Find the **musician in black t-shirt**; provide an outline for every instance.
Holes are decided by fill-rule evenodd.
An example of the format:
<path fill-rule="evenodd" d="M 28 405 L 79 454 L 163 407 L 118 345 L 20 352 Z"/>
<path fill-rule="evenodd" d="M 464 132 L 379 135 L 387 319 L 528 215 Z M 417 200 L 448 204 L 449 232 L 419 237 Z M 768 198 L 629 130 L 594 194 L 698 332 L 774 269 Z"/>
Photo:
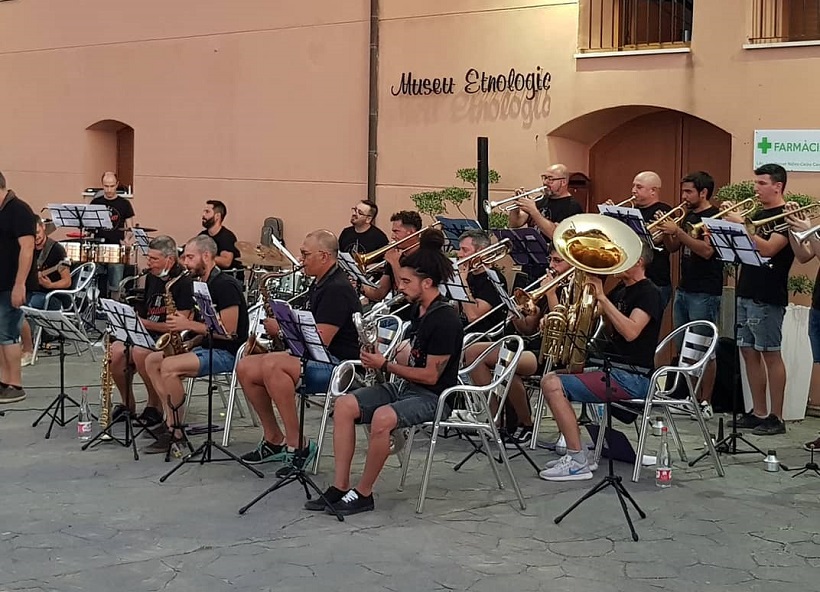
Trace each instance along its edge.
<path fill-rule="evenodd" d="M 203 210 L 202 219 L 202 225 L 205 229 L 199 234 L 210 236 L 217 245 L 217 255 L 214 262 L 221 269 L 240 269 L 243 265 L 239 259 L 240 254 L 236 246 L 237 238 L 235 234 L 223 225 L 227 212 L 227 206 L 220 200 L 208 200 Z"/>
<path fill-rule="evenodd" d="M 105 205 L 108 210 L 112 224 L 112 229 L 92 229 L 92 234 L 102 240 L 103 244 L 110 244 L 119 245 L 124 240 L 126 227 L 127 229 L 135 214 L 134 210 L 130 201 L 117 194 L 118 180 L 115 172 L 104 172 L 101 178 L 103 189 L 103 194 L 96 197 L 89 203 L 93 205 Z M 124 275 L 124 265 L 119 263 L 98 264 L 103 266 L 107 280 L 108 296 L 115 298 Z"/>
<path fill-rule="evenodd" d="M 352 212 L 350 220 L 351 225 L 343 229 L 339 236 L 339 252 L 358 253 L 364 254 L 375 251 L 389 243 L 387 235 L 375 226 L 375 219 L 378 213 L 378 208 L 374 202 L 367 200 L 362 200 L 355 206 L 351 208 Z"/>
<path fill-rule="evenodd" d="M 146 329 L 155 340 L 171 330 L 166 321 L 166 290 L 170 284 L 170 294 L 179 315 L 189 318 L 193 309 L 192 282 L 190 276 L 179 277 L 186 271 L 178 261 L 177 246 L 174 240 L 167 236 L 156 236 L 149 242 L 146 260 L 145 294 L 144 301 L 136 311 Z M 154 350 L 138 347 L 132 347 L 130 352 L 131 362 L 144 383 L 147 393 L 147 403 L 139 418 L 147 427 L 155 427 L 163 422 L 163 404 L 159 392 L 146 368 L 146 359 Z M 111 422 L 117 421 L 127 409 L 132 414 L 136 414 L 136 403 L 132 388 L 127 384 L 125 350 L 124 344 L 118 340 L 111 344 L 111 372 L 122 402 L 114 407 L 111 414 Z"/>
<path fill-rule="evenodd" d="M 674 327 L 679 327 L 691 321 L 704 320 L 718 323 L 723 285 L 723 262 L 718 259 L 711 243 L 702 232 L 697 236 L 691 236 L 689 229 L 703 219 L 715 216 L 719 211 L 710 201 L 714 188 L 714 180 L 708 173 L 701 171 L 685 176 L 681 182 L 681 198 L 690 208 L 681 226 L 668 219 L 662 226 L 664 247 L 671 253 L 680 251 L 680 277 L 673 304 Z M 711 404 L 712 392 L 715 379 L 716 365 L 713 358 L 706 366 L 703 377 L 701 392 L 697 394 L 700 399 L 701 413 L 706 420 L 714 416 Z"/>
<path fill-rule="evenodd" d="M 594 287 L 599 309 L 605 321 L 605 336 L 590 347 L 589 353 L 590 361 L 594 363 L 594 357 L 606 353 L 612 356 L 611 383 L 613 400 L 623 400 L 646 397 L 649 384 L 649 379 L 654 367 L 654 357 L 663 314 L 659 289 L 646 277 L 645 270 L 653 255 L 652 247 L 643 244 L 642 254 L 637 264 L 626 271 L 615 276 L 622 281 L 608 294 L 604 293 L 601 279 L 593 275 L 588 276 L 588 283 Z M 540 477 L 545 480 L 562 481 L 590 479 L 592 475 L 586 454 L 581 445 L 580 432 L 571 402 L 590 403 L 606 402 L 607 398 L 603 372 L 586 370 L 581 374 L 563 374 L 549 373 L 541 380 L 541 387 L 561 433 L 566 438 L 567 454 L 540 473 Z"/>
<path fill-rule="evenodd" d="M 660 201 L 661 180 L 658 174 L 652 171 L 645 171 L 637 174 L 633 181 L 632 194 L 635 198 L 635 208 L 639 210 L 645 222 L 649 224 L 672 209 L 669 205 Z M 646 275 L 660 290 L 663 310 L 667 307 L 672 295 L 671 277 L 669 252 L 664 246 L 662 239 L 658 239 L 655 246 L 661 249 L 654 252 L 651 262 L 646 269 Z"/>
<path fill-rule="evenodd" d="M 453 276 L 453 263 L 441 252 L 446 240 L 443 233 L 436 229 L 430 229 L 421 234 L 419 248 L 410 254 L 402 256 L 399 274 L 400 290 L 413 305 L 412 321 L 407 334 L 410 344 L 401 346 L 395 361 L 386 360 L 380 353 L 360 352 L 364 367 L 393 373 L 398 380 L 356 390 L 338 398 L 334 408 L 334 445 L 335 467 L 334 484 L 323 493 L 325 498 L 340 514 L 347 515 L 374 509 L 372 489 L 390 453 L 390 437 L 393 429 L 410 427 L 434 419 L 439 396 L 444 390 L 457 384 L 463 333 L 460 319 L 455 309 L 443 300 L 438 285 Z M 370 424 L 371 430 L 364 471 L 355 488 L 350 489 L 350 472 L 356 438 L 355 423 Z M 320 499 L 308 501 L 304 508 L 311 510 L 324 510 L 324 502 Z"/>
<path fill-rule="evenodd" d="M 302 360 L 286 351 L 244 357 L 237 366 L 237 376 L 247 398 L 256 411 L 264 430 L 263 437 L 256 449 L 242 456 L 243 460 L 252 464 L 275 461 L 309 464 L 318 449 L 313 441 L 299 442 L 299 425 L 296 405 L 295 390 L 303 368 Z M 305 275 L 316 278 L 308 293 L 308 306 L 314 317 L 319 335 L 335 362 L 358 358 L 359 352 L 358 334 L 352 320 L 352 314 L 361 311 L 361 303 L 345 272 L 337 265 L 338 241 L 331 231 L 318 230 L 307 234 L 300 248 L 300 257 Z M 304 384 L 307 393 L 326 392 L 334 365 L 309 360 L 304 363 Z M 279 329 L 276 319 L 266 319 L 265 328 L 269 335 L 278 335 Z M 278 425 L 273 408 L 274 402 L 283 421 L 284 431 Z"/>
<path fill-rule="evenodd" d="M 457 302 L 465 325 L 472 323 L 482 317 L 487 317 L 470 328 L 471 332 L 483 333 L 502 322 L 506 318 L 507 312 L 505 307 L 492 314 L 487 314 L 502 302 L 500 296 L 488 274 L 486 266 L 476 265 L 472 262 L 459 267 L 463 283 L 468 287 L 473 302 Z M 489 247 L 491 243 L 490 237 L 485 231 L 478 229 L 474 229 L 464 232 L 459 238 L 459 244 L 458 259 L 463 259 Z M 493 272 L 506 289 L 506 282 L 503 275 L 494 270 Z"/>
<path fill-rule="evenodd" d="M 794 252 L 789 243 L 788 230 L 769 233 L 762 227 L 753 238 L 760 255 L 771 259 L 768 266 L 741 265 L 736 292 L 738 298 L 737 308 L 738 344 L 745 363 L 753 401 L 753 411 L 735 419 L 739 428 L 750 429 L 757 435 L 772 435 L 785 433 L 786 429 L 782 417 L 786 378 L 786 370 L 781 354 L 782 324 L 788 299 L 787 287 L 789 272 L 794 259 Z M 797 208 L 796 204 L 787 206 L 783 196 L 788 175 L 781 165 L 767 164 L 755 169 L 755 189 L 763 208 L 754 215 L 752 219 L 759 220 L 783 213 L 788 208 Z M 744 222 L 737 214 L 729 214 L 723 219 L 735 222 Z M 767 410 L 767 383 L 772 407 Z M 731 206 L 731 202 L 724 202 L 723 206 Z"/>
<path fill-rule="evenodd" d="M 192 319 L 181 313 L 166 316 L 165 322 L 171 332 L 187 331 L 197 336 L 202 342 L 185 353 L 165 357 L 162 352 L 152 352 L 146 359 L 146 369 L 165 408 L 166 423 L 162 429 L 153 431 L 158 440 L 146 449 L 146 453 L 165 453 L 172 442 L 182 439 L 182 432 L 172 433 L 173 415 L 168 404 L 178 407 L 184 404 L 185 394 L 183 379 L 207 375 L 212 368 L 214 374 L 229 373 L 234 370 L 235 358 L 238 349 L 247 339 L 249 326 L 248 309 L 243 293 L 243 288 L 237 280 L 217 267 L 215 261 L 217 250 L 215 242 L 208 236 L 199 235 L 187 242 L 182 258 L 183 265 L 194 279 L 206 283 L 214 307 L 226 335 L 213 335 L 212 353 L 209 349 L 207 325 L 201 319 L 199 313 Z M 184 418 L 184 408 L 180 412 Z M 211 353 L 213 360 L 211 368 Z"/>

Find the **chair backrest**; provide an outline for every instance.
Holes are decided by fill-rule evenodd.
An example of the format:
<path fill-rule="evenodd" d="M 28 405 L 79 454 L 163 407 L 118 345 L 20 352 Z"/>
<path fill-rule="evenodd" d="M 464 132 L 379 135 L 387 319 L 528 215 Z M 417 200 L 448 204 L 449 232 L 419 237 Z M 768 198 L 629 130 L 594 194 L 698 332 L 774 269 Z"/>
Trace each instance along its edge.
<path fill-rule="evenodd" d="M 255 333 L 257 337 L 263 336 L 265 332 L 263 321 L 266 319 L 266 312 L 261 302 L 258 302 L 252 306 L 248 310 L 249 324 L 249 328 L 251 332 Z"/>
<path fill-rule="evenodd" d="M 658 368 L 653 375 L 653 385 L 663 372 L 671 372 L 674 377 L 673 384 L 668 384 L 662 390 L 666 392 L 673 392 L 677 389 L 679 377 L 683 376 L 688 384 L 691 393 L 695 393 L 699 387 L 707 363 L 714 355 L 718 339 L 718 330 L 714 323 L 702 320 L 688 322 L 674 330 L 661 341 L 656 349 L 656 354 L 660 354 L 673 340 L 681 340 L 679 360 L 675 365 Z"/>
<path fill-rule="evenodd" d="M 486 357 L 497 353 L 497 359 L 490 384 L 480 388 L 486 395 L 487 400 L 491 401 L 494 396 L 497 400 L 498 406 L 493 420 L 497 422 L 503 410 L 505 401 L 516 369 L 524 349 L 523 339 L 517 335 L 512 335 L 503 338 L 489 345 L 474 361 L 469 368 L 461 368 L 459 376 L 462 382 L 466 381 L 465 375 L 477 364 L 481 364 Z M 479 399 L 475 398 L 472 392 L 463 390 L 465 408 L 472 413 L 480 413 L 483 406 Z"/>
<path fill-rule="evenodd" d="M 82 291 L 91 286 L 95 276 L 96 264 L 92 262 L 88 262 L 79 266 L 71 272 L 72 284 L 72 290 L 78 291 Z"/>

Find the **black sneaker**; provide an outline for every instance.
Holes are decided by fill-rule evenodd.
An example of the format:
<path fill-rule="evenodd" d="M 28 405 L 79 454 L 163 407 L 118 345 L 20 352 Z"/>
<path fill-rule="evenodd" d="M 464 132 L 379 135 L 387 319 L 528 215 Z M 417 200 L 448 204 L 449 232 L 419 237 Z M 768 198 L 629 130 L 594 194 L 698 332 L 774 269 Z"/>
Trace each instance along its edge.
<path fill-rule="evenodd" d="M 150 406 L 146 406 L 141 414 L 137 418 L 145 427 L 152 428 L 164 422 L 163 414 L 156 408 Z"/>
<path fill-rule="evenodd" d="M 170 446 L 174 440 L 173 436 L 170 431 L 167 429 L 161 432 L 157 431 L 154 432 L 156 439 L 153 443 L 148 446 L 143 448 L 143 452 L 146 454 L 164 454 L 169 451 Z"/>
<path fill-rule="evenodd" d="M 285 445 L 272 444 L 268 442 L 263 438 L 255 449 L 241 456 L 241 459 L 248 464 L 259 464 L 269 462 L 280 462 L 285 460 L 287 448 Z"/>
<path fill-rule="evenodd" d="M 121 421 L 128 410 L 127 406 L 120 404 L 116 404 L 111 412 L 110 419 L 110 425 Z"/>
<path fill-rule="evenodd" d="M 26 397 L 26 391 L 21 387 L 17 387 L 9 385 L 3 385 L 0 389 L 0 403 L 13 403 L 23 401 Z"/>
<path fill-rule="evenodd" d="M 513 434 L 508 434 L 502 438 L 506 449 L 513 450 L 517 450 L 519 446 L 522 446 L 529 443 L 532 436 L 533 430 L 532 426 L 519 426 Z"/>
<path fill-rule="evenodd" d="M 786 434 L 786 429 L 785 422 L 783 421 L 773 414 L 771 414 L 761 421 L 751 432 L 754 435 L 764 436 L 773 435 Z"/>
<path fill-rule="evenodd" d="M 739 429 L 753 429 L 757 427 L 768 418 L 762 418 L 757 416 L 752 413 L 744 413 L 744 414 L 737 416 L 734 422 L 730 420 L 727 427 L 732 428 L 733 424 Z"/>
<path fill-rule="evenodd" d="M 309 465 L 314 459 L 318 450 L 317 444 L 310 440 L 306 447 L 292 451 L 288 451 L 286 446 L 284 447 L 285 461 L 285 465 L 276 471 L 276 477 L 282 478 L 291 474 L 294 470 L 301 469 Z"/>
<path fill-rule="evenodd" d="M 342 498 L 337 502 L 333 504 L 333 508 L 340 514 L 344 516 L 351 515 L 367 511 L 374 511 L 374 502 L 372 494 L 368 496 L 363 496 L 354 489 L 352 489 L 344 494 Z M 331 513 L 328 509 L 326 513 Z"/>
<path fill-rule="evenodd" d="M 810 452 L 812 451 L 816 451 L 820 452 L 820 436 L 818 438 L 812 441 L 803 444 L 803 449 Z"/>
<path fill-rule="evenodd" d="M 332 485 L 327 488 L 323 494 L 328 503 L 333 505 L 339 502 L 345 494 L 346 492 L 339 489 Z M 326 509 L 326 506 L 322 498 L 317 498 L 306 501 L 304 505 L 304 509 L 312 511 L 322 511 Z"/>

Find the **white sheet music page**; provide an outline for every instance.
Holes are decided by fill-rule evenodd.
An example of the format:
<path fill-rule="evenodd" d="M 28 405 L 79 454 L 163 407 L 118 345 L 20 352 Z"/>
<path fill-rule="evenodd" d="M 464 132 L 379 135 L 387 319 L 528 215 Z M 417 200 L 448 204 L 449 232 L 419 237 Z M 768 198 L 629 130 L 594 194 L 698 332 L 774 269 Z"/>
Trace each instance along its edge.
<path fill-rule="evenodd" d="M 351 253 L 344 252 L 340 252 L 338 256 L 338 263 L 347 274 L 353 279 L 358 281 L 362 284 L 374 288 L 378 285 L 375 283 L 362 273 L 354 259 Z"/>
<path fill-rule="evenodd" d="M 317 361 L 330 363 L 330 359 L 319 334 L 316 325 L 315 320 L 311 312 L 306 310 L 292 310 L 298 321 L 300 329 L 304 338 L 312 359 Z"/>
<path fill-rule="evenodd" d="M 504 287 L 495 269 L 488 269 L 487 272 L 488 276 L 499 295 L 502 301 L 511 313 L 512 312 L 518 319 L 523 318 L 523 316 L 512 298 L 504 288 Z"/>

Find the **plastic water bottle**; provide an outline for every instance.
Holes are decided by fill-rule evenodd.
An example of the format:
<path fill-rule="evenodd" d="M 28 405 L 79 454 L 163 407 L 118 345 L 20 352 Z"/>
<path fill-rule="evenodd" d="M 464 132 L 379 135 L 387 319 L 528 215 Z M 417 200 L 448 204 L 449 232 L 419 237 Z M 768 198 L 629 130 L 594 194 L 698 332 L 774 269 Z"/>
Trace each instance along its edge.
<path fill-rule="evenodd" d="M 668 428 L 664 426 L 661 432 L 661 443 L 656 458 L 656 485 L 661 488 L 667 488 L 671 486 L 672 476 L 671 460 L 668 441 Z"/>
<path fill-rule="evenodd" d="M 92 426 L 91 415 L 88 403 L 88 390 L 85 385 L 82 389 L 82 395 L 78 417 L 77 431 L 79 440 L 86 441 L 90 439 L 92 434 Z"/>
<path fill-rule="evenodd" d="M 566 440 L 563 434 L 560 434 L 555 446 L 555 453 L 561 456 L 567 454 L 567 449 Z"/>

